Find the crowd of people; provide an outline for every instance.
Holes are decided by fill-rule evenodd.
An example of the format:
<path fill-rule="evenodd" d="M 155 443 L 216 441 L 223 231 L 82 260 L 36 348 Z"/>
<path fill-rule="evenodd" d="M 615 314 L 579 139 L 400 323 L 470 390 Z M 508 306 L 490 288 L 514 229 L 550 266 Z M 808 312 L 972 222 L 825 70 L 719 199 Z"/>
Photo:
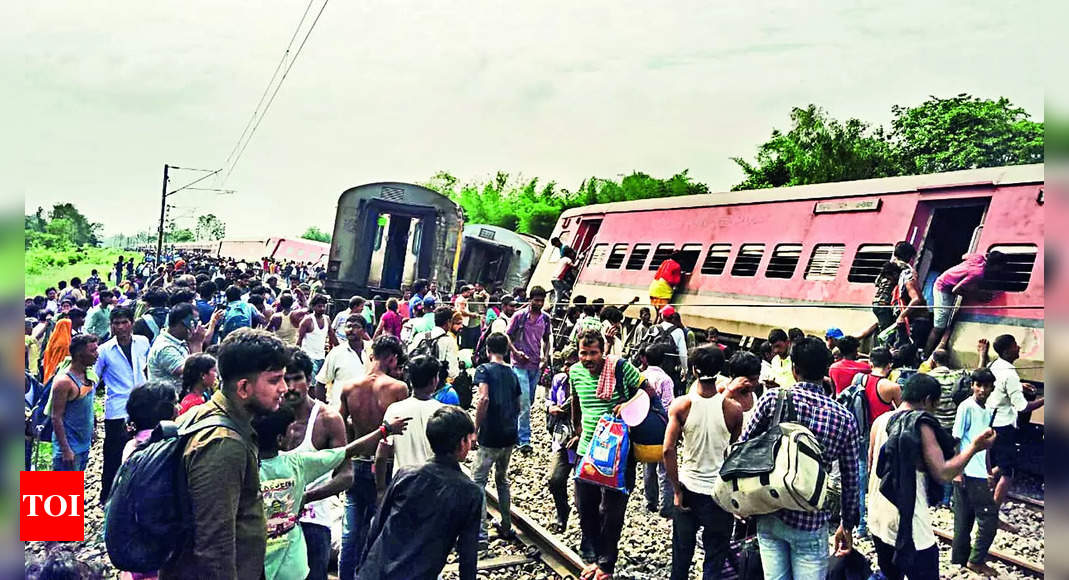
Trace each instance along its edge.
<path fill-rule="evenodd" d="M 554 502 L 555 533 L 568 529 L 572 510 L 567 491 L 572 483 L 585 579 L 607 580 L 615 573 L 629 490 L 634 490 L 640 463 L 634 454 L 622 460 L 623 488 L 604 486 L 578 476 L 585 458 L 594 454 L 599 425 L 644 392 L 651 410 L 664 416 L 662 453 L 643 465 L 645 507 L 672 521 L 671 578 L 687 578 L 697 545 L 704 547 L 703 578 L 717 578 L 734 559 L 732 538 L 740 527 L 755 534 L 765 578 L 825 578 L 829 553 L 845 558 L 857 536 L 873 538 L 879 568 L 886 578 L 938 578 L 939 557 L 929 507 L 942 502 L 954 506 L 953 562 L 986 577 L 995 573 L 985 562 L 1014 473 L 1016 420 L 1044 403 L 1016 374 L 1020 347 L 1010 334 L 991 341 L 997 358 L 988 365 L 988 341 L 981 341 L 977 369 L 954 369 L 946 343 L 953 297 L 969 291 L 985 265 L 973 257 L 945 274 L 934 318 L 917 288 L 909 243 L 901 242 L 876 284 L 875 325 L 856 337 L 830 327 L 822 338 L 776 328 L 751 351 L 723 342 L 717 329 L 690 329 L 670 301 L 680 273 L 670 265 L 658 270 L 649 305 L 627 314 L 639 301 L 615 305 L 576 295 L 549 312 L 544 288 L 502 290 L 460 282 L 451 295 L 427 280 L 416 280 L 396 298 L 354 296 L 336 308 L 317 269 L 264 261 L 250 264 L 198 255 L 170 256 L 135 267 L 121 258 L 106 283 L 95 273 L 84 283 L 77 278 L 26 300 L 27 469 L 44 431 L 31 425 L 35 410 L 50 420 L 53 470 L 101 470 L 105 504 L 121 466 L 153 441 L 153 432 L 165 420 L 188 426 L 217 419 L 193 435 L 182 451 L 193 529 L 156 572 L 128 571 L 124 577 L 325 578 L 336 564 L 339 578 L 437 578 L 454 550 L 461 578 L 473 578 L 491 537 L 484 493 L 492 470 L 502 518 L 492 524 L 494 536 L 511 539 L 509 465 L 515 450 L 528 457 L 533 450 L 532 413 L 544 412 L 551 446 L 544 482 Z M 790 400 L 791 420 L 812 432 L 832 473 L 837 501 L 813 512 L 784 510 L 740 521 L 715 495 L 731 445 L 758 437 L 777 421 L 781 393 Z M 90 462 L 97 396 L 104 396 L 102 463 Z M 535 405 L 538 386 L 544 387 L 544 402 Z"/>

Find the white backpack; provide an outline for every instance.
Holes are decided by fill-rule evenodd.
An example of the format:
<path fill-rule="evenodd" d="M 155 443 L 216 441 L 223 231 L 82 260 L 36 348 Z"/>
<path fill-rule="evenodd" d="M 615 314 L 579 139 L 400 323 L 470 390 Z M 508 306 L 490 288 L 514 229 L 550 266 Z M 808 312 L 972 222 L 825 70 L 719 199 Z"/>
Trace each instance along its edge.
<path fill-rule="evenodd" d="M 746 441 L 732 445 L 721 469 L 721 478 L 714 491 L 714 500 L 727 511 L 742 518 L 785 510 L 812 512 L 822 510 L 828 498 L 829 477 L 822 460 L 822 446 L 811 431 L 799 422 L 782 421 L 784 407 L 792 408 L 789 389 L 780 389 L 777 398 L 777 406 L 768 429 L 763 433 Z"/>

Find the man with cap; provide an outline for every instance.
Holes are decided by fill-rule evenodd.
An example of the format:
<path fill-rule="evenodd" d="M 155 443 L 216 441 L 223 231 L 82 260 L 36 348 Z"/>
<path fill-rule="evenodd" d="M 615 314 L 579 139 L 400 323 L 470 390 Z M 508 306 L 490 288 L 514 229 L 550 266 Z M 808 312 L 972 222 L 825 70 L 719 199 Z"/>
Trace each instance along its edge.
<path fill-rule="evenodd" d="M 422 311 L 423 313 L 419 319 L 413 323 L 412 331 L 414 336 L 424 332 L 428 332 L 435 327 L 434 318 L 434 311 L 436 307 L 436 300 L 431 296 L 426 296 L 421 299 Z"/>
<path fill-rule="evenodd" d="M 675 384 L 676 395 L 686 392 L 683 377 L 687 377 L 687 355 L 688 351 L 686 339 L 686 331 L 681 321 L 680 315 L 674 307 L 669 305 L 662 308 L 660 312 L 662 322 L 651 328 L 650 332 L 666 332 L 671 338 L 675 346 L 676 353 L 666 353 L 663 365 L 664 370 L 672 377 Z"/>
<path fill-rule="evenodd" d="M 830 352 L 833 351 L 838 345 L 839 340 L 845 336 L 844 332 L 840 329 L 836 327 L 829 327 L 825 334 L 825 341 Z"/>

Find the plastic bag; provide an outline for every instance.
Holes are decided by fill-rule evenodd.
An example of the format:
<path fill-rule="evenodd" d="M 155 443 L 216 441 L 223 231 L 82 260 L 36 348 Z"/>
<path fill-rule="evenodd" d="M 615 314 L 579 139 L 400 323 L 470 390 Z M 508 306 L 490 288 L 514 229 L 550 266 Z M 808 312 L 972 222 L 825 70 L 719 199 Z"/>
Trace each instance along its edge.
<path fill-rule="evenodd" d="M 625 477 L 630 447 L 627 424 L 621 419 L 605 413 L 599 420 L 587 452 L 576 466 L 575 477 L 580 480 L 628 493 Z"/>

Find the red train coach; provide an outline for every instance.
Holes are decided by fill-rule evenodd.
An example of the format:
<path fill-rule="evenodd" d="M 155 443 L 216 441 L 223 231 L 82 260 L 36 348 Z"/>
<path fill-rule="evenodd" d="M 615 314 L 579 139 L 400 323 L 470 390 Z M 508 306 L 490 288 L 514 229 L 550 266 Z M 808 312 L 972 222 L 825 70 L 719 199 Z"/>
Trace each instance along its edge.
<path fill-rule="evenodd" d="M 586 256 L 572 293 L 622 304 L 639 295 L 647 303 L 647 289 L 656 268 L 675 250 L 683 251 L 685 276 L 673 299 L 687 325 L 697 328 L 716 326 L 724 334 L 735 334 L 744 345 L 775 328 L 797 327 L 820 337 L 829 326 L 841 327 L 846 333 L 858 334 L 876 321 L 870 309 L 875 279 L 897 240 L 908 240 L 918 248 L 917 270 L 928 297 L 937 274 L 958 263 L 965 252 L 996 249 L 1011 255 L 1007 271 L 984 283 L 996 292 L 992 301 L 984 304 L 966 303 L 958 315 L 951 344 L 960 365 L 975 364 L 977 339 L 1010 332 L 1022 345 L 1021 375 L 1042 381 L 1044 277 L 1043 164 L 889 178 L 601 204 L 565 211 L 553 232 Z M 530 284 L 547 287 L 560 266 L 557 252 L 544 252 Z"/>

